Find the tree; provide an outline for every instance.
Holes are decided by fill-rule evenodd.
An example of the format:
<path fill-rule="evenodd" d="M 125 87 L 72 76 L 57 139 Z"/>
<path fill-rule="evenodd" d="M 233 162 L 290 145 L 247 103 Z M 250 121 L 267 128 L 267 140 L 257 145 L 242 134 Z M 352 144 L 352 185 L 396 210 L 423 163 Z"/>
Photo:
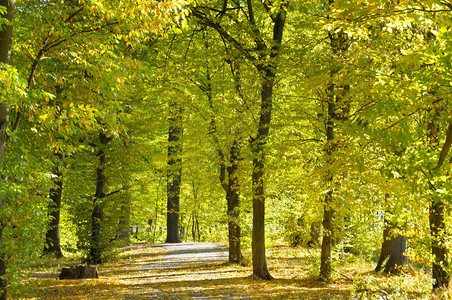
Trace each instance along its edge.
<path fill-rule="evenodd" d="M 253 193 L 253 236 L 252 243 L 253 265 L 253 274 L 258 277 L 264 279 L 272 279 L 267 267 L 265 252 L 265 203 L 264 180 L 265 149 L 264 148 L 269 132 L 271 119 L 273 90 L 275 82 L 277 64 L 276 60 L 278 57 L 282 41 L 284 27 L 286 16 L 286 11 L 288 3 L 281 1 L 277 14 L 271 18 L 273 22 L 273 29 L 272 44 L 269 50 L 270 54 L 260 54 L 259 61 L 267 64 L 258 63 L 256 67 L 263 77 L 262 81 L 261 100 L 261 107 L 259 115 L 259 122 L 257 134 L 251 141 L 251 149 L 253 156 L 253 169 L 252 173 Z M 252 27 L 256 26 L 252 4 L 248 0 L 249 20 Z M 258 35 L 256 41 L 257 46 L 260 51 L 264 51 L 268 47 L 261 39 L 259 31 L 257 31 Z"/>
<path fill-rule="evenodd" d="M 179 219 L 180 191 L 182 172 L 182 141 L 181 139 L 183 134 L 182 123 L 182 109 L 176 99 L 169 106 L 169 115 L 168 122 L 169 120 L 168 139 L 168 160 L 167 183 L 167 234 L 166 243 L 180 243 L 179 228 Z"/>
<path fill-rule="evenodd" d="M 131 164 L 130 150 L 131 146 L 131 139 L 125 141 L 124 144 L 125 156 L 122 163 L 122 172 L 125 174 L 124 179 L 123 186 L 125 190 L 124 196 L 121 202 L 120 209 L 119 231 L 118 238 L 123 241 L 126 245 L 130 244 L 130 223 L 132 199 L 131 186 L 131 174 L 130 170 Z"/>
<path fill-rule="evenodd" d="M 111 138 L 107 136 L 105 132 L 101 131 L 99 134 L 99 140 L 97 156 L 99 161 L 96 167 L 96 190 L 93 199 L 93 208 L 91 216 L 91 241 L 89 253 L 87 260 L 89 264 L 100 264 L 102 261 L 102 253 L 103 249 L 102 242 L 102 221 L 104 213 L 103 205 L 104 206 L 103 200 L 106 196 L 105 189 L 106 180 L 105 176 L 106 154 L 105 156 L 106 147 Z"/>
<path fill-rule="evenodd" d="M 407 224 L 407 220 L 398 220 L 394 214 L 402 214 L 398 206 L 396 210 L 392 207 L 391 211 L 387 210 L 384 216 L 383 235 L 383 242 L 381 247 L 380 257 L 374 272 L 380 272 L 382 269 L 384 273 L 391 274 L 398 274 L 403 266 L 409 266 L 408 260 L 405 254 L 407 247 L 407 237 L 402 233 L 406 230 Z M 384 197 L 384 206 L 388 208 L 388 201 L 390 197 L 389 193 L 386 193 Z M 395 154 L 396 159 L 401 157 L 404 153 L 404 151 L 396 151 Z M 403 181 L 406 180 L 406 176 L 402 176 L 398 179 L 394 178 L 391 179 L 395 181 L 399 180 Z M 391 169 L 390 164 L 386 166 L 386 170 L 389 174 L 392 168 Z M 399 167 L 396 172 L 403 174 L 403 170 Z M 388 178 L 393 175 L 388 174 Z"/>
<path fill-rule="evenodd" d="M 54 170 L 52 173 L 54 177 L 53 180 L 53 187 L 50 188 L 49 197 L 50 201 L 48 214 L 50 219 L 50 223 L 49 228 L 46 233 L 46 240 L 44 248 L 44 253 L 54 254 L 58 258 L 62 258 L 63 254 L 61 250 L 60 233 L 60 213 L 62 196 L 63 188 L 63 165 L 62 160 L 64 159 L 63 154 L 59 152 L 55 156 L 56 160 L 57 160 L 54 164 Z"/>
<path fill-rule="evenodd" d="M 237 128 L 232 129 L 232 134 L 228 131 L 222 134 L 221 138 L 227 140 L 226 150 L 220 141 L 220 135 L 217 128 L 219 122 L 223 121 L 226 117 L 217 113 L 214 103 L 214 86 L 213 77 L 210 64 L 208 62 L 204 67 L 205 78 L 202 78 L 198 75 L 192 80 L 207 98 L 207 105 L 210 111 L 209 124 L 209 133 L 213 139 L 215 148 L 219 161 L 219 182 L 226 195 L 227 211 L 229 263 L 242 263 L 241 242 L 241 229 L 239 220 L 240 216 L 240 192 L 239 169 L 240 164 L 243 159 L 241 152 L 240 137 L 241 134 Z M 236 93 L 244 100 L 240 80 L 237 61 L 227 58 L 233 78 Z M 205 51 L 208 56 L 215 54 L 209 52 L 211 46 L 205 29 L 202 34 L 202 41 L 203 47 L 201 51 Z M 237 108 L 232 109 L 232 115 L 240 117 L 242 115 Z M 221 77 L 223 87 L 229 78 L 225 77 Z M 210 59 L 214 64 L 213 69 L 220 62 Z M 234 118 L 233 122 L 238 123 L 241 121 Z M 231 143 L 228 142 L 232 139 Z M 234 127 L 231 123 L 231 127 Z"/>
<path fill-rule="evenodd" d="M 439 188 L 435 182 L 434 177 L 428 179 L 428 182 L 431 193 L 432 200 L 429 209 L 429 219 L 430 231 L 432 239 L 432 248 L 431 248 L 433 259 L 432 273 L 434 281 L 433 286 L 434 289 L 448 287 L 450 279 L 450 273 L 448 270 L 449 262 L 447 258 L 448 250 L 445 244 L 446 238 L 445 210 L 446 204 L 444 200 L 441 196 L 441 188 Z M 436 165 L 430 170 L 430 175 L 440 170 L 444 163 L 452 144 L 452 121 L 450 121 L 446 133 L 446 137 L 444 143 L 441 148 Z M 438 127 L 432 122 L 428 125 L 429 131 L 429 138 L 431 147 L 436 148 L 438 147 Z"/>
<path fill-rule="evenodd" d="M 347 34 L 337 27 L 329 31 L 328 34 L 331 50 L 332 67 L 330 72 L 331 82 L 327 89 L 327 108 L 326 129 L 326 163 L 328 168 L 325 180 L 327 190 L 325 196 L 324 204 L 323 227 L 323 235 L 321 249 L 321 255 L 320 276 L 323 280 L 327 281 L 331 280 L 331 255 L 335 232 L 334 216 L 335 210 L 335 204 L 333 200 L 335 185 L 335 175 L 332 169 L 337 158 L 338 138 L 335 133 L 335 129 L 336 123 L 347 120 L 350 108 L 347 98 L 347 94 L 350 88 L 348 84 L 338 83 L 334 83 L 338 81 L 335 77 L 340 71 L 341 62 L 344 58 L 345 54 L 349 47 L 349 40 Z"/>
<path fill-rule="evenodd" d="M 68 137 L 78 140 L 83 129 L 93 128 L 93 118 L 101 109 L 90 101 L 96 96 L 95 102 L 101 99 L 100 95 L 117 95 L 119 89 L 115 90 L 119 77 L 108 74 L 112 66 L 117 66 L 121 60 L 116 57 L 118 64 L 96 63 L 92 63 L 92 57 L 104 57 L 113 53 L 111 46 L 117 41 L 137 37 L 137 26 L 141 33 L 159 27 L 164 22 L 170 22 L 168 16 L 178 10 L 173 2 L 151 5 L 147 2 L 137 3 L 114 1 L 87 2 L 81 3 L 74 1 L 55 3 L 32 1 L 19 2 L 17 10 L 21 12 L 14 20 L 15 40 L 12 61 L 16 68 L 4 65 L 10 61 L 14 0 L 0 2 L 1 26 L 0 34 L 1 70 L 1 86 L 0 113 L 1 117 L 0 140 L 0 151 L 2 163 L 1 177 L 2 183 L 1 213 L 0 256 L 16 250 L 23 235 L 29 234 L 29 226 L 36 226 L 34 236 L 28 239 L 28 245 L 34 245 L 40 248 L 39 253 L 44 248 L 43 241 L 35 244 L 35 237 L 41 237 L 41 224 L 46 224 L 45 217 L 47 213 L 41 214 L 43 195 L 48 192 L 50 173 L 59 174 L 49 163 L 51 154 L 72 152 L 65 149 L 57 150 L 66 142 Z M 6 277 L 10 282 L 10 286 L 17 287 L 15 280 L 20 277 L 10 271 L 15 268 L 19 269 L 21 264 L 12 262 L 5 277 L 7 259 L 3 259 L 5 268 L 0 268 L 0 275 L 5 292 L 2 297 L 6 297 Z M 54 87 L 60 83 L 66 85 L 65 94 L 71 96 L 56 105 L 52 100 Z M 21 261 L 32 261 L 36 251 L 30 246 L 21 248 L 26 255 L 21 256 L 21 252 L 16 252 L 14 257 L 20 257 Z M 106 74 L 101 80 L 87 83 L 87 78 L 79 75 L 94 72 Z M 148 18 L 154 20 L 143 26 L 143 15 L 147 16 L 156 14 L 155 7 L 162 18 Z M 119 23 L 126 26 L 127 37 L 120 34 Z M 23 82 L 22 76 L 28 78 L 28 91 L 24 91 Z M 8 139 L 10 139 L 7 156 L 4 151 Z M 41 159 L 39 164 L 29 153 Z M 17 197 L 22 197 L 19 204 L 15 203 Z M 112 101 L 104 106 L 116 106 Z M 20 169 L 17 163 L 16 158 L 20 158 Z M 11 168 L 15 161 L 18 168 Z M 36 225 L 35 220 L 40 218 L 40 223 Z M 24 129 L 19 128 L 20 119 Z M 58 187 L 61 181 L 51 186 Z M 29 223 L 22 227 L 24 220 Z M 10 119 L 13 115 L 14 119 L 10 125 Z M 21 207 L 16 212 L 16 206 Z"/>
<path fill-rule="evenodd" d="M 219 9 L 210 8 L 204 9 L 201 5 L 193 9 L 193 16 L 197 18 L 199 23 L 215 29 L 223 39 L 240 52 L 243 57 L 253 64 L 260 77 L 260 107 L 256 133 L 251 139 L 250 143 L 253 159 L 252 181 L 253 199 L 253 228 L 252 247 L 253 275 L 263 279 L 272 279 L 268 270 L 265 252 L 265 195 L 264 184 L 265 162 L 265 146 L 269 134 L 272 110 L 273 92 L 282 40 L 288 4 L 285 0 L 272 3 L 263 2 L 258 5 L 252 1 L 248 0 L 246 4 L 246 11 L 239 5 L 228 7 L 228 1 L 223 1 L 223 6 Z M 221 25 L 230 10 L 243 14 L 245 30 L 249 36 L 249 40 L 242 39 L 238 40 Z M 266 41 L 265 28 L 259 28 L 256 18 L 257 7 L 264 9 L 266 15 L 269 19 L 269 28 L 272 33 L 270 38 Z M 250 40 L 254 45 L 254 50 L 247 50 Z M 212 16 L 211 12 L 219 12 L 218 16 Z"/>
<path fill-rule="evenodd" d="M 0 62 L 2 64 L 9 64 L 10 62 L 13 29 L 12 22 L 13 24 L 15 1 L 13 0 L 0 0 Z M 6 272 L 7 268 L 4 244 L 4 231 L 5 225 L 3 218 L 0 216 L 0 294 L 0 300 L 7 300 L 7 291 Z M 4 161 L 6 143 L 8 138 L 7 131 L 9 123 L 9 119 L 8 106 L 4 99 L 0 99 L 0 161 Z M 3 195 L 0 195 L 0 211 L 3 210 Z M 0 175 L 0 182 L 2 183 L 5 179 L 2 171 Z"/>
<path fill-rule="evenodd" d="M 398 232 L 403 229 L 403 226 L 398 225 L 396 222 L 391 222 L 385 216 L 385 224 L 383 234 L 383 243 L 381 249 L 380 258 L 374 271 L 379 272 L 382 270 L 386 273 L 391 274 L 389 273 L 395 274 L 400 272 L 400 267 L 408 265 L 408 260 L 404 253 L 406 249 L 406 242 L 407 238 Z"/>

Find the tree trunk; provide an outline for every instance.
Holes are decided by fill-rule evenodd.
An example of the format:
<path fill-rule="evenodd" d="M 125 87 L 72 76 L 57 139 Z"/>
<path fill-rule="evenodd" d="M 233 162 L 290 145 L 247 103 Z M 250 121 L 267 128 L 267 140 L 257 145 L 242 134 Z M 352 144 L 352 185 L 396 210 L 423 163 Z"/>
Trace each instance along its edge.
<path fill-rule="evenodd" d="M 434 280 L 433 289 L 442 288 L 447 288 L 449 284 L 450 276 L 447 270 L 448 268 L 448 261 L 446 256 L 447 252 L 446 244 L 444 214 L 444 208 L 445 204 L 439 200 L 432 200 L 429 212 L 429 216 L 430 230 L 432 238 L 432 254 L 433 258 L 432 269 L 432 275 Z M 436 191 L 433 191 L 434 194 Z"/>
<path fill-rule="evenodd" d="M 252 176 L 253 206 L 253 222 L 252 245 L 253 276 L 263 279 L 273 279 L 268 270 L 265 252 L 265 203 L 264 180 L 265 146 L 269 133 L 272 110 L 272 102 L 274 82 L 276 74 L 276 60 L 279 55 L 285 21 L 286 11 L 286 3 L 282 2 L 279 8 L 280 10 L 274 19 L 273 32 L 273 44 L 270 51 L 269 58 L 262 57 L 259 61 L 268 63 L 263 65 L 260 64 L 256 67 L 263 76 L 263 80 L 261 88 L 261 103 L 258 130 L 257 135 L 251 142 L 251 147 L 253 159 Z M 259 39 L 256 42 L 258 47 L 266 47 Z M 250 12 L 253 9 L 249 7 Z M 250 2 L 247 3 L 250 7 Z"/>
<path fill-rule="evenodd" d="M 395 274 L 399 273 L 399 268 L 402 266 L 407 266 L 408 262 L 407 257 L 403 254 L 406 249 L 406 237 L 398 233 L 395 237 L 393 233 L 396 230 L 400 230 L 401 228 L 397 223 L 393 223 L 385 219 L 385 225 L 383 233 L 383 242 L 380 257 L 377 265 L 375 269 L 376 273 L 377 272 L 381 271 L 384 266 L 383 272 L 389 274 Z"/>
<path fill-rule="evenodd" d="M 324 205 L 324 212 L 322 224 L 323 226 L 323 232 L 321 248 L 321 257 L 320 274 L 320 278 L 325 281 L 331 281 L 331 259 L 333 239 L 333 217 L 334 211 L 332 207 L 333 192 L 329 190 L 325 196 Z"/>
<path fill-rule="evenodd" d="M 227 204 L 228 226 L 229 257 L 229 263 L 242 263 L 241 244 L 241 228 L 239 222 L 240 213 L 239 208 L 240 187 L 238 177 L 238 171 L 240 158 L 237 140 L 234 140 L 233 144 L 230 150 L 229 166 L 227 167 L 228 175 L 228 180 L 226 192 Z"/>
<path fill-rule="evenodd" d="M 321 223 L 319 222 L 312 222 L 310 228 L 310 239 L 307 244 L 310 247 L 315 248 L 313 247 L 318 247 L 320 244 L 321 227 Z"/>
<path fill-rule="evenodd" d="M 105 147 L 110 140 L 103 132 L 99 132 L 99 139 L 100 143 L 99 148 L 97 155 L 99 159 L 99 163 L 96 169 L 96 191 L 93 200 L 92 223 L 91 242 L 89 255 L 87 260 L 89 264 L 100 264 L 102 261 L 102 254 L 103 250 L 102 239 L 102 226 L 101 222 L 103 217 L 103 204 L 102 202 L 106 195 L 104 191 L 105 187 L 105 176 L 104 172 L 105 168 Z"/>
<path fill-rule="evenodd" d="M 338 121 L 344 121 L 348 119 L 349 111 L 349 105 L 344 98 L 349 89 L 349 85 L 345 84 L 336 84 L 334 78 L 339 71 L 344 61 L 337 61 L 343 59 L 343 55 L 348 49 L 349 43 L 347 34 L 341 31 L 334 30 L 330 30 L 328 34 L 331 50 L 331 61 L 332 67 L 330 72 L 331 82 L 327 89 L 328 112 L 326 124 L 326 137 L 327 141 L 326 148 L 326 164 L 328 169 L 325 179 L 327 190 L 324 201 L 324 214 L 322 223 L 323 227 L 323 236 L 321 248 L 321 255 L 320 278 L 325 281 L 331 281 L 331 260 L 332 246 L 335 241 L 333 239 L 335 226 L 333 221 L 335 212 L 333 200 L 335 187 L 334 179 L 334 175 L 332 170 L 335 159 L 335 154 L 337 147 L 337 141 L 335 141 L 335 126 Z"/>
<path fill-rule="evenodd" d="M 157 226 L 159 218 L 158 219 L 159 214 L 160 204 L 159 200 L 160 198 L 160 190 L 162 179 L 162 177 L 159 177 L 159 180 L 156 189 L 156 195 L 154 211 L 155 216 L 154 219 L 153 224 L 154 222 L 153 231 L 152 235 L 153 234 L 152 242 L 154 245 L 156 238 L 156 236 Z M 164 193 L 162 190 L 162 198 L 164 194 Z"/>
<path fill-rule="evenodd" d="M 46 254 L 53 254 L 58 258 L 62 258 L 63 256 L 61 249 L 60 240 L 60 213 L 62 196 L 63 186 L 63 177 L 61 163 L 63 156 L 60 152 L 56 156 L 56 160 L 54 170 L 53 172 L 55 176 L 53 180 L 54 186 L 50 189 L 49 200 L 50 198 L 49 210 L 48 214 L 50 218 L 49 228 L 46 233 L 46 244 L 43 252 Z"/>
<path fill-rule="evenodd" d="M 7 285 L 6 276 L 7 266 L 5 249 L 4 242 L 4 228 L 7 226 L 4 220 L 0 216 L 0 300 L 7 300 Z M 7 106 L 0 102 L 0 161 L 4 160 L 7 136 L 6 132 L 9 120 L 8 114 L 8 110 Z M 0 195 L 0 211 L 3 211 L 4 207 L 3 200 L 3 196 Z M 5 180 L 3 174 L 0 174 L 0 182 L 2 185 Z M 0 46 L 2 42 L 4 41 L 0 40 Z M 5 3 L 0 3 L 2 6 Z"/>
<path fill-rule="evenodd" d="M 444 212 L 446 203 L 437 192 L 437 186 L 436 188 L 429 178 L 428 180 L 430 189 L 433 197 L 429 208 L 429 220 L 431 240 L 431 248 L 433 260 L 432 265 L 432 275 L 434 280 L 433 289 L 444 288 L 448 287 L 450 279 L 449 266 L 447 258 L 448 251 L 447 249 L 445 217 Z M 440 169 L 451 147 L 452 141 L 452 121 L 449 121 L 449 124 L 446 135 L 446 139 L 441 149 L 439 156 L 437 165 L 430 170 Z M 439 141 L 438 135 L 439 131 L 439 125 L 435 122 L 438 117 L 439 113 L 435 112 L 434 119 L 427 125 L 428 133 L 429 145 L 432 150 L 437 150 Z"/>
<path fill-rule="evenodd" d="M 182 153 L 182 143 L 181 138 L 183 133 L 182 124 L 182 111 L 179 104 L 176 102 L 170 103 L 169 120 L 168 143 L 168 160 L 167 183 L 167 236 L 166 243 L 180 243 L 179 228 L 179 214 L 180 190 L 182 171 L 182 161 L 181 157 Z"/>
<path fill-rule="evenodd" d="M 206 88 L 202 91 L 205 91 L 207 96 L 212 113 L 210 124 L 210 133 L 213 135 L 220 161 L 220 183 L 226 194 L 228 225 L 229 263 L 242 263 L 241 244 L 241 230 L 239 222 L 240 211 L 239 210 L 240 187 L 238 175 L 239 166 L 241 159 L 238 138 L 239 140 L 238 134 L 236 131 L 232 145 L 229 151 L 229 164 L 227 165 L 225 156 L 220 146 L 214 115 L 214 109 L 212 93 L 211 77 L 209 68 L 207 68 L 207 81 Z M 207 42 L 205 47 L 208 48 Z"/>
<path fill-rule="evenodd" d="M 271 119 L 272 105 L 272 97 L 275 74 L 271 68 L 266 71 L 266 78 L 262 86 L 261 99 L 261 107 L 259 125 L 257 137 L 253 140 L 251 145 L 253 158 L 252 179 L 253 203 L 253 222 L 252 247 L 253 275 L 263 279 L 272 279 L 267 266 L 265 251 L 265 203 L 264 180 L 264 172 L 265 168 L 264 163 L 265 156 L 264 147 L 269 134 L 269 128 Z"/>
<path fill-rule="evenodd" d="M 320 276 L 323 281 L 331 281 L 331 255 L 332 251 L 334 227 L 333 218 L 334 213 L 333 204 L 333 184 L 334 179 L 331 167 L 334 161 L 333 155 L 336 147 L 334 140 L 334 122 L 335 114 L 334 91 L 334 85 L 329 86 L 328 109 L 328 117 L 326 125 L 326 135 L 327 139 L 326 152 L 327 157 L 326 162 L 328 169 L 325 181 L 328 190 L 325 195 L 323 207 L 324 207 L 324 212 L 322 224 L 323 226 L 323 234 L 321 248 L 321 255 Z"/>
<path fill-rule="evenodd" d="M 131 198 L 130 183 L 130 179 L 126 188 L 126 192 L 123 199 L 121 203 L 121 213 L 119 222 L 120 232 L 118 238 L 122 241 L 123 241 L 125 245 L 129 245 L 130 243 L 130 225 L 131 203 Z"/>
<path fill-rule="evenodd" d="M 300 231 L 304 224 L 304 216 L 299 216 L 301 217 L 298 217 L 295 227 L 291 230 L 293 230 L 293 233 L 290 234 L 290 246 L 293 247 L 297 247 L 303 244 L 303 237 L 301 232 Z M 292 218 L 296 218 L 293 216 L 289 217 Z"/>
<path fill-rule="evenodd" d="M 253 157 L 254 155 L 253 164 L 252 180 L 253 190 L 253 222 L 252 247 L 253 275 L 263 279 L 273 279 L 269 272 L 267 266 L 265 251 L 265 201 L 263 173 L 264 169 L 264 164 L 263 160 L 264 158 L 263 149 L 258 149 L 263 147 L 263 145 L 253 147 Z"/>
<path fill-rule="evenodd" d="M 131 142 L 133 138 L 131 132 L 128 132 L 129 136 L 124 142 L 124 156 L 122 160 L 122 171 L 124 175 L 123 180 L 123 188 L 124 192 L 125 192 L 121 198 L 120 210 L 119 221 L 119 232 L 117 238 L 122 241 L 126 245 L 130 245 L 130 227 L 131 205 L 132 200 L 131 187 L 131 176 L 130 171 L 131 159 L 130 150 L 131 146 Z"/>
<path fill-rule="evenodd" d="M 12 24 L 14 16 L 14 10 L 15 0 L 0 0 L 0 5 L 7 8 L 6 14 L 1 14 L 0 18 L 6 18 L 10 23 L 10 25 L 0 24 L 0 63 L 10 64 L 10 59 L 13 31 Z M 6 273 L 7 269 L 6 256 L 4 245 L 4 229 L 6 225 L 4 220 L 0 217 L 0 300 L 7 300 L 7 288 Z M 5 154 L 5 148 L 7 140 L 7 128 L 9 123 L 8 106 L 2 102 L 0 104 L 0 162 L 3 161 Z M 3 198 L 0 194 L 0 212 L 4 206 L 3 202 Z M 2 173 L 0 174 L 0 185 L 5 179 Z"/>
<path fill-rule="evenodd" d="M 0 30 L 0 63 L 10 64 L 10 59 L 12 42 L 13 28 L 11 24 L 8 26 L 2 23 Z M 0 0 L 0 5 L 7 8 L 6 14 L 1 14 L 0 16 L 2 19 L 5 18 L 10 22 L 12 22 L 14 17 L 15 1 L 13 0 Z"/>

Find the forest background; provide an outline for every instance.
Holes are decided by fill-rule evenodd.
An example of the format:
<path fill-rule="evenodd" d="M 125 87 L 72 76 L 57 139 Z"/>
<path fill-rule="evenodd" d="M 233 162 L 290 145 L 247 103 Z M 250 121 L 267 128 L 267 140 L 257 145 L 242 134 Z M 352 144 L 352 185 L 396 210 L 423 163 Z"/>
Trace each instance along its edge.
<path fill-rule="evenodd" d="M 447 287 L 449 280 L 451 177 L 452 110 L 451 99 L 452 38 L 451 23 L 452 3 L 445 0 L 399 1 L 207 1 L 28 1 L 0 0 L 0 154 L 1 158 L 0 245 L 0 289 L 5 300 L 9 289 L 15 296 L 26 290 L 26 267 L 45 251 L 57 256 L 78 255 L 93 265 L 103 262 L 117 246 L 130 242 L 130 227 L 140 228 L 135 237 L 153 242 L 229 241 L 231 263 L 240 263 L 249 256 L 254 276 L 270 280 L 264 248 L 276 244 L 303 244 L 321 248 L 318 267 L 322 280 L 331 281 L 334 262 L 350 255 L 379 260 L 377 268 L 389 273 L 400 272 L 409 262 L 412 270 L 430 269 L 434 289 Z"/>

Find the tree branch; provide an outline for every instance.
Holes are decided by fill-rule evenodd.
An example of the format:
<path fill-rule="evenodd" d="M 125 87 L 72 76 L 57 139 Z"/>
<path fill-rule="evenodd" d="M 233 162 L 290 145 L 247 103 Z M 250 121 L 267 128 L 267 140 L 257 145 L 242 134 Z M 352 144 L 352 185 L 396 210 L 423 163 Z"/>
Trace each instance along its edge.
<path fill-rule="evenodd" d="M 451 147 L 452 141 L 452 121 L 450 121 L 446 137 L 446 139 L 439 156 L 438 162 L 434 169 L 438 169 L 442 166 L 449 151 Z"/>
<path fill-rule="evenodd" d="M 261 2 L 268 14 L 270 15 L 271 11 L 271 5 L 264 0 L 261 1 Z"/>
<path fill-rule="evenodd" d="M 64 22 L 66 23 L 68 22 L 78 14 L 84 9 L 84 6 L 83 6 L 78 10 L 76 11 L 65 19 Z"/>
<path fill-rule="evenodd" d="M 131 187 L 130 185 L 126 185 L 117 190 L 110 192 L 109 193 L 104 196 L 107 197 L 111 196 L 120 192 L 129 190 Z"/>
<path fill-rule="evenodd" d="M 195 8 L 193 8 L 192 13 L 198 20 L 199 23 L 203 25 L 207 26 L 216 30 L 220 35 L 222 37 L 230 43 L 238 50 L 249 60 L 254 63 L 257 63 L 257 59 L 249 53 L 253 50 L 246 49 L 238 40 L 237 40 L 233 37 L 219 24 L 214 22 L 198 10 Z"/>
<path fill-rule="evenodd" d="M 257 48 L 258 51 L 262 51 L 266 49 L 266 45 L 256 24 L 254 13 L 254 10 L 252 4 L 252 0 L 247 0 L 248 14 L 249 20 L 254 37 L 253 38 L 256 44 Z"/>

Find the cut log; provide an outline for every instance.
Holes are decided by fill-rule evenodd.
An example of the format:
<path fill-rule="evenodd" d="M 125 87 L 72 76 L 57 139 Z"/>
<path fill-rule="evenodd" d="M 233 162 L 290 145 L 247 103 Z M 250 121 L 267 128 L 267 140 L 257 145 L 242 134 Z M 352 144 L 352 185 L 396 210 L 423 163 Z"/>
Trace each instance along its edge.
<path fill-rule="evenodd" d="M 58 278 L 61 279 L 75 279 L 94 278 L 99 278 L 98 273 L 97 267 L 95 266 L 80 265 L 76 265 L 72 267 L 67 267 L 63 268 Z"/>

